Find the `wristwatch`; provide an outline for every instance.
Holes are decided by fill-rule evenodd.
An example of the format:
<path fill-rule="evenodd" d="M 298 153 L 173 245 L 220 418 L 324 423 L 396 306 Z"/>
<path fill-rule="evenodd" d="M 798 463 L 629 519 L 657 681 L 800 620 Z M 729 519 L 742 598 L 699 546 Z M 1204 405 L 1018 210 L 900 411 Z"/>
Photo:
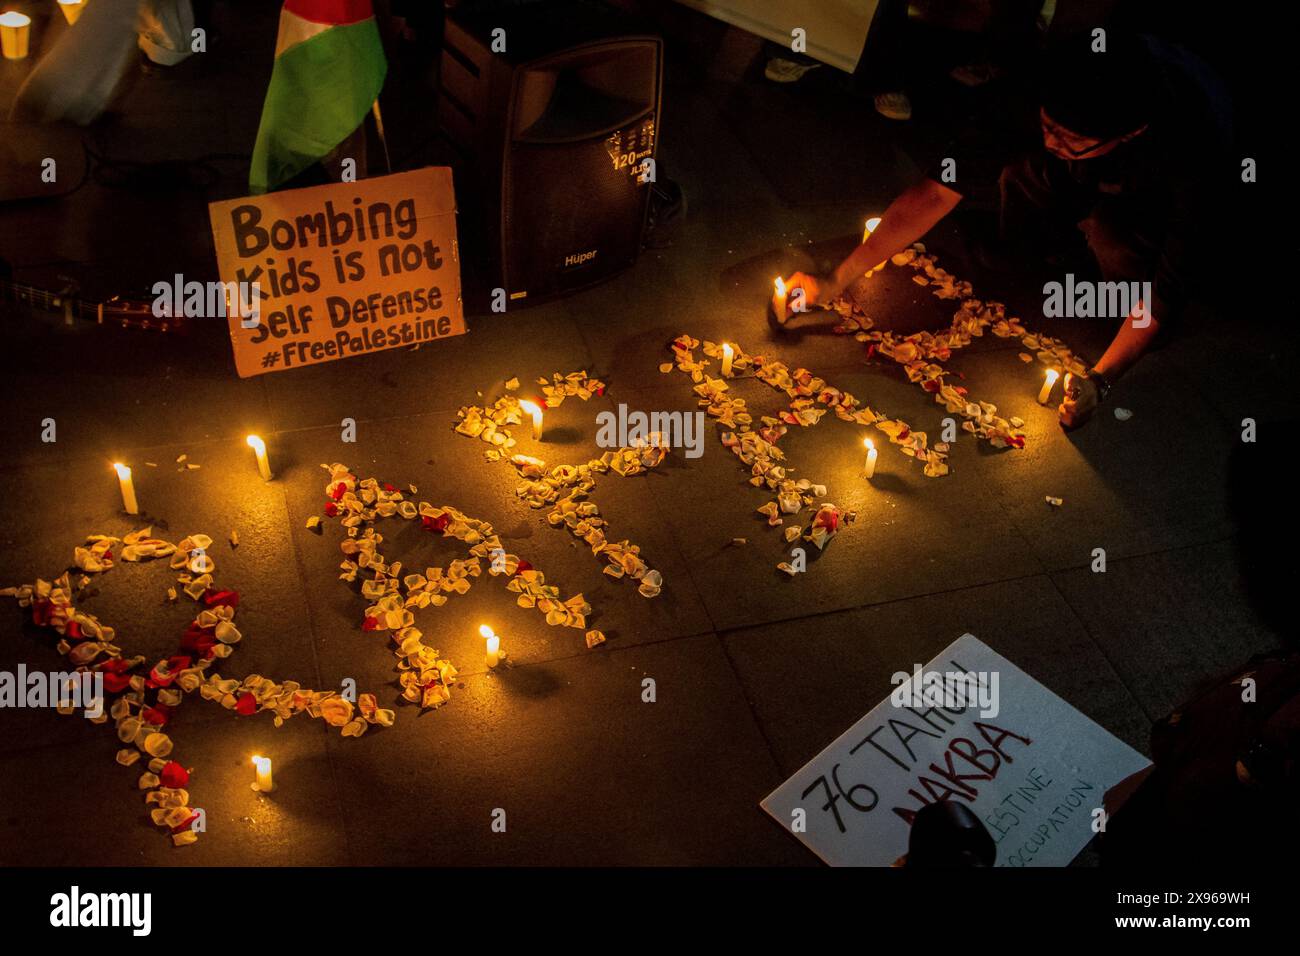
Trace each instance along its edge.
<path fill-rule="evenodd" d="M 1112 386 L 1110 381 L 1101 373 L 1095 368 L 1090 368 L 1086 374 L 1086 378 L 1093 382 L 1097 389 L 1098 393 L 1098 402 L 1099 404 L 1105 400 Z"/>

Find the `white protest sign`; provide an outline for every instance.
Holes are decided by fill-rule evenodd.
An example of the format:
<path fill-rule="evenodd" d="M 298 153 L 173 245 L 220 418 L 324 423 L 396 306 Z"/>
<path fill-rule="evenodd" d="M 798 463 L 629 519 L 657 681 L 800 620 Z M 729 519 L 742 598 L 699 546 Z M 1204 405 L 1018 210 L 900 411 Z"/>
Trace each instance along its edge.
<path fill-rule="evenodd" d="M 891 865 L 907 852 L 912 815 L 924 805 L 944 798 L 964 804 L 980 819 L 996 843 L 998 866 L 1065 866 L 1092 838 L 1106 790 L 1150 764 L 1148 760 L 968 633 L 896 687 L 895 691 L 761 802 L 761 806 L 829 865 Z M 945 697 L 939 684 L 940 675 L 953 675 Z"/>

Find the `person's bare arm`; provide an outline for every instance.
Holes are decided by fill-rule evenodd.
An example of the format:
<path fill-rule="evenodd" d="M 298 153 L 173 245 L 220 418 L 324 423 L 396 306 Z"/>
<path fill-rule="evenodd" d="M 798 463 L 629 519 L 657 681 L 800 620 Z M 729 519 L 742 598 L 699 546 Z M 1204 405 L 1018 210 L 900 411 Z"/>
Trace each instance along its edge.
<path fill-rule="evenodd" d="M 1139 303 L 1137 308 L 1122 324 L 1101 358 L 1095 363 L 1094 368 L 1113 383 L 1117 380 L 1148 351 L 1158 332 L 1159 322 L 1149 310 L 1149 303 Z"/>
<path fill-rule="evenodd" d="M 787 284 L 789 292 L 785 315 L 779 316 L 783 322 L 797 299 L 796 288 L 803 291 L 803 307 L 829 302 L 869 269 L 886 260 L 922 237 L 960 202 L 962 195 L 928 177 L 901 193 L 882 215 L 880 223 L 866 241 L 858 246 L 830 276 L 820 278 L 803 273 L 795 273 Z M 779 300 L 774 295 L 773 308 L 778 308 Z"/>
<path fill-rule="evenodd" d="M 933 179 L 925 178 L 899 195 L 882 215 L 880 223 L 865 242 L 861 243 L 830 276 L 823 291 L 827 300 L 833 299 L 866 271 L 906 248 L 926 234 L 960 202 L 962 195 Z"/>
<path fill-rule="evenodd" d="M 1109 346 L 1093 367 L 1099 373 L 1112 385 L 1149 350 L 1159 330 L 1159 322 L 1151 312 L 1148 304 L 1139 302 L 1130 315 L 1124 320 Z M 1069 429 L 1081 424 L 1091 416 L 1100 402 L 1100 395 L 1096 385 L 1090 380 L 1067 376 L 1065 400 L 1058 409 L 1060 422 Z"/>

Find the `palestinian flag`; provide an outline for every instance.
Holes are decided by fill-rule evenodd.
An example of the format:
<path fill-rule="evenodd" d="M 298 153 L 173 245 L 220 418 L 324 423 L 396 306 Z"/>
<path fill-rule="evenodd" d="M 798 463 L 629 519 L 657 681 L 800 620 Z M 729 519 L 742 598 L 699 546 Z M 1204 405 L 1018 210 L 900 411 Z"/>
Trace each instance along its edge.
<path fill-rule="evenodd" d="M 258 195 L 280 186 L 329 153 L 361 124 L 377 97 L 386 76 L 386 62 L 370 0 L 285 0 L 280 16 L 275 60 L 250 168 L 250 190 Z"/>

